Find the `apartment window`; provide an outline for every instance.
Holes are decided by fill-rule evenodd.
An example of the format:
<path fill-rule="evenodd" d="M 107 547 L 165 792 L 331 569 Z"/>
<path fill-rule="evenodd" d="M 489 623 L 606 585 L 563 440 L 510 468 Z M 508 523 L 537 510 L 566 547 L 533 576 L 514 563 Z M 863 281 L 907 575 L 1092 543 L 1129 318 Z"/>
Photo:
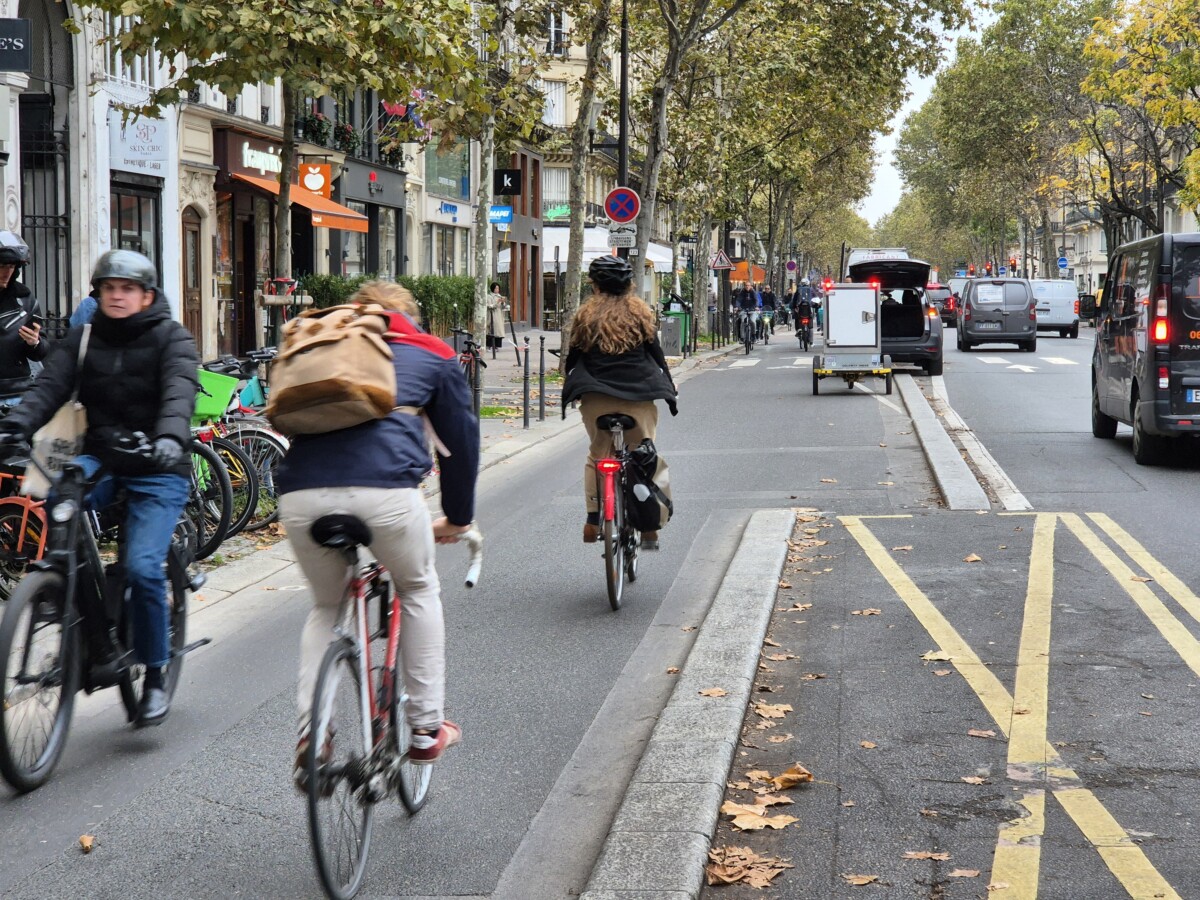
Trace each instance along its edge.
<path fill-rule="evenodd" d="M 566 126 L 566 81 L 544 81 L 542 85 L 545 102 L 543 117 L 543 124 L 562 127 Z"/>
<path fill-rule="evenodd" d="M 569 47 L 568 41 L 569 39 L 566 22 L 566 12 L 561 9 L 551 9 L 547 16 L 547 42 L 546 51 L 549 55 L 558 56 L 564 56 L 568 53 Z"/>
<path fill-rule="evenodd" d="M 567 219 L 570 214 L 569 199 L 569 182 L 570 170 L 566 168 L 558 168 L 548 167 L 542 170 L 542 218 L 549 221 L 555 221 Z"/>
<path fill-rule="evenodd" d="M 111 43 L 106 45 L 105 73 L 109 78 L 130 84 L 152 88 L 157 86 L 157 53 L 152 51 L 135 57 L 127 63 L 116 45 Z M 111 37 L 115 37 L 131 29 L 136 21 L 133 17 L 105 14 L 106 33 Z"/>

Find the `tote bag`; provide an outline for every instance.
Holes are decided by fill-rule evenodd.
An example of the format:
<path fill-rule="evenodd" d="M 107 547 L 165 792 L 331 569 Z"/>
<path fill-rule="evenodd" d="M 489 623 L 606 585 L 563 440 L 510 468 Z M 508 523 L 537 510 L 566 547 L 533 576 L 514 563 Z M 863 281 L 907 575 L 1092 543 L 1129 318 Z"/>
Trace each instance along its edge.
<path fill-rule="evenodd" d="M 77 360 L 75 384 L 71 399 L 62 405 L 51 420 L 34 434 L 31 455 L 49 472 L 58 475 L 66 464 L 82 453 L 87 426 L 86 408 L 78 401 L 79 379 L 90 336 L 91 325 L 85 325 Z M 20 493 L 40 499 L 47 498 L 51 484 L 44 474 L 31 462 L 26 471 Z"/>

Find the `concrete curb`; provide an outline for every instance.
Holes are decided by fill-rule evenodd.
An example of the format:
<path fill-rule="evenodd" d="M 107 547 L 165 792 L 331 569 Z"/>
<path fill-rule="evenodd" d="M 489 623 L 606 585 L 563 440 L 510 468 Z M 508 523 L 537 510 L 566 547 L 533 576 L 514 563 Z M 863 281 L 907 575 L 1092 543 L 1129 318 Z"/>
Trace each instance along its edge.
<path fill-rule="evenodd" d="M 699 895 L 708 852 L 743 719 L 748 706 L 762 642 L 770 620 L 794 522 L 793 510 L 758 510 L 751 517 L 674 690 L 655 727 L 580 900 L 693 900 Z M 698 691 L 717 686 L 729 692 L 721 698 L 703 698 Z"/>
<path fill-rule="evenodd" d="M 931 470 L 948 508 L 952 510 L 991 510 L 991 504 L 986 493 L 964 460 L 948 433 L 932 410 L 921 389 L 909 374 L 896 374 L 895 382 L 904 401 Z"/>

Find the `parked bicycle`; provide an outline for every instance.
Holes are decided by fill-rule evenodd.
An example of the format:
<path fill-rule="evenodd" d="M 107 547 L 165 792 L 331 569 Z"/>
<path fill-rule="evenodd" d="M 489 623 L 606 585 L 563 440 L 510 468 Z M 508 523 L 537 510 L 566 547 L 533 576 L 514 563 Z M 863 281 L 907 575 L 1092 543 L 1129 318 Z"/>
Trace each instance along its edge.
<path fill-rule="evenodd" d="M 25 572 L 30 561 L 40 559 L 43 555 L 46 537 L 45 501 L 20 494 L 23 474 L 18 470 L 0 471 L 0 601 L 6 600 Z"/>
<path fill-rule="evenodd" d="M 399 660 L 401 605 L 387 570 L 376 561 L 359 564 L 358 550 L 372 540 L 368 526 L 355 516 L 331 515 L 317 519 L 310 528 L 316 543 L 341 551 L 354 574 L 347 589 L 348 619 L 336 629 L 337 639 L 329 647 L 319 669 L 312 706 L 313 718 L 305 776 L 310 832 L 318 876 L 328 896 L 341 900 L 353 897 L 362 885 L 370 848 L 375 804 L 395 793 L 411 815 L 420 811 L 427 799 L 434 766 L 415 764 L 408 759 L 410 735 L 406 717 L 407 696 Z M 472 588 L 479 580 L 482 556 L 482 537 L 474 527 L 463 536 L 472 553 L 465 585 Z"/>
<path fill-rule="evenodd" d="M 464 338 L 464 346 L 459 355 L 460 366 L 472 391 L 473 408 L 476 416 L 480 415 L 482 395 L 482 368 L 486 368 L 486 364 L 479 351 L 481 347 L 474 341 L 473 334 L 463 329 L 455 328 L 451 333 Z"/>
<path fill-rule="evenodd" d="M 133 627 L 125 578 L 121 528 L 117 526 L 117 561 L 105 564 L 98 538 L 123 517 L 121 498 L 106 510 L 85 511 L 87 497 L 104 472 L 88 477 L 80 464 L 68 463 L 59 477 L 47 471 L 24 450 L 18 465 L 36 465 L 55 487 L 50 500 L 48 552 L 21 581 L 5 605 L 0 630 L 0 773 L 17 792 L 33 791 L 50 777 L 65 747 L 77 692 L 117 686 L 129 721 L 136 722 L 138 699 L 136 686 L 143 670 L 133 656 Z M 187 591 L 199 589 L 204 577 L 191 575 L 193 534 L 186 519 L 179 520 L 172 538 L 167 561 L 170 614 L 169 642 L 171 654 L 164 686 L 170 698 L 177 687 L 185 654 L 208 640 L 186 644 Z M 143 459 L 152 453 L 151 443 L 142 435 L 113 450 Z"/>
<path fill-rule="evenodd" d="M 596 420 L 597 430 L 611 432 L 614 451 L 612 457 L 597 459 L 596 467 L 598 477 L 599 511 L 607 590 L 611 608 L 615 611 L 621 608 L 625 581 L 635 582 L 637 575 L 640 534 L 629 522 L 625 506 L 627 468 L 631 463 L 624 437 L 625 430 L 634 428 L 637 424 L 629 415 L 615 413 L 601 416 Z"/>

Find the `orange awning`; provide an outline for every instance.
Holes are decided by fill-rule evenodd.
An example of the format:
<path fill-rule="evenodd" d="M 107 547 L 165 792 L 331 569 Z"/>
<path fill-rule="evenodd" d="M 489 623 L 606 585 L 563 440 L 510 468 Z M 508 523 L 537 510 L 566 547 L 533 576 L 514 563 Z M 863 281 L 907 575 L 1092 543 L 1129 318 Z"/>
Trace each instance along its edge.
<path fill-rule="evenodd" d="M 313 226 L 363 233 L 368 233 L 368 221 L 367 217 L 344 206 L 307 190 L 293 183 L 290 191 L 291 201 L 311 210 Z M 280 190 L 279 182 L 273 178 L 261 178 L 234 172 L 233 177 L 260 189 L 278 195 Z"/>
<path fill-rule="evenodd" d="M 765 269 L 756 265 L 752 266 L 752 274 L 750 264 L 745 260 L 736 263 L 730 273 L 730 279 L 733 281 L 743 281 L 751 280 L 756 283 L 762 283 L 766 281 L 766 274 Z"/>

